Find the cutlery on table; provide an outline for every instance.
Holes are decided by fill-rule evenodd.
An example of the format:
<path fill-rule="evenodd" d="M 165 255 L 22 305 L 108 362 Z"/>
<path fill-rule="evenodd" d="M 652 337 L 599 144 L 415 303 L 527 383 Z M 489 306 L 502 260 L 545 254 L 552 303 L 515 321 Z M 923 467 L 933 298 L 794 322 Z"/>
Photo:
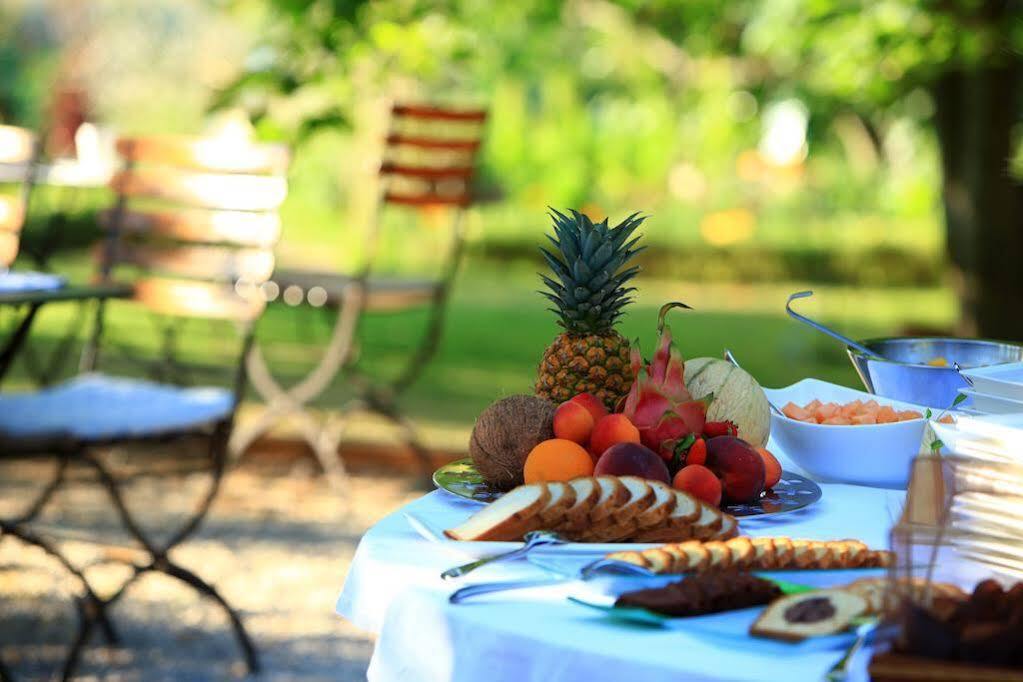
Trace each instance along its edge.
<path fill-rule="evenodd" d="M 480 567 L 491 563 L 523 557 L 537 547 L 551 545 L 564 544 L 566 540 L 553 531 L 539 530 L 525 533 L 523 546 L 511 551 L 486 557 L 455 567 L 448 569 L 441 573 L 441 579 L 451 579 L 460 577 Z"/>
<path fill-rule="evenodd" d="M 824 678 L 825 682 L 843 682 L 848 678 L 849 672 L 849 665 L 851 661 L 860 650 L 870 636 L 879 626 L 879 619 L 872 619 L 863 623 L 856 628 L 856 638 L 848 648 L 844 654 L 826 674 Z"/>

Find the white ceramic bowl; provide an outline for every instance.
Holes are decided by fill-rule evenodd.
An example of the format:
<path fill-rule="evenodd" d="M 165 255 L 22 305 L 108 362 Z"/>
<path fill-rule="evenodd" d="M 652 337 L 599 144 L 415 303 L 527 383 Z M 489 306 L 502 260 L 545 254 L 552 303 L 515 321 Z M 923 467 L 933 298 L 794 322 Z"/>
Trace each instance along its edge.
<path fill-rule="evenodd" d="M 772 413 L 771 437 L 790 459 L 818 480 L 888 488 L 907 488 L 912 460 L 920 450 L 926 419 L 920 419 L 877 425 L 829 425 L 802 422 Z M 899 410 L 916 410 L 925 415 L 926 408 L 877 396 L 861 391 L 814 379 L 805 379 L 786 388 L 764 390 L 768 398 L 779 409 L 789 402 L 802 406 L 815 399 L 825 402 L 846 403 L 857 399 L 865 401 L 873 399 L 882 405 L 890 405 Z"/>
<path fill-rule="evenodd" d="M 1023 362 L 1006 364 L 962 370 L 963 376 L 968 377 L 972 382 L 972 389 L 977 392 L 998 398 L 1003 398 L 1011 400 L 1023 400 Z"/>

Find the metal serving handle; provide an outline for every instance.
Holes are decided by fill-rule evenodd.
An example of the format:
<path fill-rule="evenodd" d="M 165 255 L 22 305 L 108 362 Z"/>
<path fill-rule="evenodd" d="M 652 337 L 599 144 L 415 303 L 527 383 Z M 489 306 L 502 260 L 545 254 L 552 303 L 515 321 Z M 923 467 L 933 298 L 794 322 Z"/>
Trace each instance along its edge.
<path fill-rule="evenodd" d="M 886 360 L 883 356 L 861 344 L 837 332 L 832 329 L 806 317 L 794 311 L 791 306 L 792 302 L 798 299 L 811 297 L 813 293 L 812 289 L 806 291 L 796 292 L 790 295 L 786 304 L 786 311 L 793 318 L 824 333 L 870 357 L 879 360 Z"/>
<path fill-rule="evenodd" d="M 451 579 L 460 577 L 480 567 L 490 563 L 517 558 L 527 555 L 531 550 L 537 547 L 547 545 L 563 544 L 565 540 L 554 532 L 542 530 L 528 532 L 524 537 L 525 541 L 523 546 L 507 552 L 489 556 L 455 567 L 448 569 L 441 573 L 441 579 Z"/>
<path fill-rule="evenodd" d="M 481 583 L 466 586 L 454 591 L 449 597 L 449 603 L 458 604 L 472 597 L 490 593 L 519 589 L 562 584 L 568 581 L 572 578 L 559 578 L 553 579 L 548 578 L 542 579 L 507 581 L 501 581 Z"/>
<path fill-rule="evenodd" d="M 729 349 L 724 349 L 724 359 L 734 366 L 735 368 L 742 369 L 734 355 Z M 779 416 L 785 416 L 781 409 L 779 408 L 768 398 L 768 404 L 771 411 Z"/>

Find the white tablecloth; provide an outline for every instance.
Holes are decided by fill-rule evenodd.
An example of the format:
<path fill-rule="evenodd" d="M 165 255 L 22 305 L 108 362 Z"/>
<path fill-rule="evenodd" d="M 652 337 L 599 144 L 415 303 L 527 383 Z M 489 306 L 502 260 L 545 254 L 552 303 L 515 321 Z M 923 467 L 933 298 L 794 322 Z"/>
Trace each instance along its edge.
<path fill-rule="evenodd" d="M 489 595 L 453 607 L 446 600 L 452 590 L 470 582 L 550 576 L 539 568 L 524 561 L 486 567 L 455 583 L 439 580 L 440 571 L 463 561 L 465 557 L 421 538 L 408 524 L 401 512 L 410 511 L 424 518 L 464 517 L 479 506 L 436 490 L 388 516 L 367 532 L 361 541 L 336 606 L 336 611 L 360 628 L 379 635 L 368 676 L 375 682 L 405 681 L 470 682 L 581 680 L 588 682 L 635 680 L 650 682 L 686 680 L 818 680 L 842 653 L 701 632 L 695 626 L 668 630 L 622 624 L 588 608 L 567 602 L 566 595 L 580 592 L 578 583 Z M 901 511 L 904 492 L 843 485 L 823 485 L 823 498 L 812 507 L 773 518 L 740 520 L 741 532 L 750 535 L 785 535 L 821 540 L 856 537 L 875 547 L 888 546 L 888 530 Z M 852 679 L 865 679 L 866 655 L 860 655 Z"/>

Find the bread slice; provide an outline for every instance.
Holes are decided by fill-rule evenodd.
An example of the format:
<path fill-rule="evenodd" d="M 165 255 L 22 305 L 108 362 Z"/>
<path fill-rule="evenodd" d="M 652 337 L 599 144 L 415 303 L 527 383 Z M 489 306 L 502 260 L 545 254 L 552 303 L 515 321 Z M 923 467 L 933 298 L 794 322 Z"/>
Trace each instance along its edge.
<path fill-rule="evenodd" d="M 830 568 L 835 564 L 833 548 L 831 543 L 819 541 L 810 541 L 808 546 L 811 557 L 811 561 L 810 566 L 817 569 L 825 569 Z"/>
<path fill-rule="evenodd" d="M 661 525 L 670 515 L 677 505 L 677 498 L 672 488 L 660 481 L 647 481 L 654 493 L 654 503 L 635 517 L 636 523 L 636 528 L 638 532 Z"/>
<path fill-rule="evenodd" d="M 654 490 L 648 480 L 635 476 L 622 476 L 618 478 L 630 493 L 629 500 L 613 511 L 611 515 L 617 524 L 623 524 L 637 517 L 653 505 L 656 498 Z"/>
<path fill-rule="evenodd" d="M 616 552 L 606 555 L 606 559 L 624 562 L 647 568 L 651 568 L 651 563 L 642 552 L 634 551 L 624 551 L 620 552 Z"/>
<path fill-rule="evenodd" d="M 849 539 L 843 541 L 848 557 L 848 566 L 852 568 L 861 566 L 866 562 L 870 549 L 863 541 Z"/>
<path fill-rule="evenodd" d="M 553 529 L 560 533 L 571 534 L 585 528 L 589 523 L 589 515 L 598 502 L 602 492 L 600 485 L 594 477 L 579 477 L 568 482 L 575 494 L 575 501 L 572 507 L 565 510 L 564 516 L 558 525 Z"/>
<path fill-rule="evenodd" d="M 649 568 L 656 573 L 661 574 L 674 573 L 674 569 L 675 557 L 663 548 L 659 548 L 644 551 L 643 555 L 649 563 Z"/>
<path fill-rule="evenodd" d="M 722 525 L 724 515 L 716 508 L 698 500 L 701 510 L 701 514 L 693 523 L 692 530 L 692 534 L 695 539 L 708 540 L 715 538 Z"/>
<path fill-rule="evenodd" d="M 589 512 L 589 525 L 599 524 L 610 516 L 616 510 L 629 500 L 631 493 L 617 477 L 611 476 L 599 476 L 594 479 L 599 488 L 599 498 Z"/>
<path fill-rule="evenodd" d="M 536 529 L 552 530 L 561 524 L 568 510 L 575 504 L 576 498 L 575 489 L 566 482 L 557 481 L 545 482 L 551 494 L 546 506 L 537 516 Z"/>
<path fill-rule="evenodd" d="M 672 573 L 683 573 L 688 570 L 689 560 L 689 556 L 684 550 L 681 543 L 667 544 L 660 548 L 665 551 L 673 557 Z"/>
<path fill-rule="evenodd" d="M 759 537 L 750 539 L 754 550 L 754 556 L 752 566 L 757 569 L 766 570 L 776 568 L 777 564 L 774 539 L 770 537 Z"/>
<path fill-rule="evenodd" d="M 843 589 L 824 589 L 809 592 L 784 596 L 771 603 L 751 626 L 750 633 L 754 635 L 796 642 L 812 637 L 834 634 L 848 629 L 854 619 L 867 611 L 869 604 L 861 597 Z M 786 617 L 786 613 L 813 600 L 826 600 L 833 611 L 832 615 L 810 622 L 795 622 Z"/>
<path fill-rule="evenodd" d="M 718 541 L 710 541 L 703 544 L 710 554 L 710 567 L 718 570 L 730 568 L 732 562 L 732 555 L 730 549 L 724 542 Z"/>
<path fill-rule="evenodd" d="M 808 568 L 812 566 L 814 561 L 814 555 L 810 547 L 810 541 L 805 539 L 792 539 L 793 553 L 793 557 L 791 563 L 795 568 L 802 569 Z"/>
<path fill-rule="evenodd" d="M 795 551 L 792 539 L 786 536 L 781 536 L 772 539 L 775 551 L 775 568 L 784 569 L 794 567 L 794 555 Z"/>
<path fill-rule="evenodd" d="M 731 565 L 736 568 L 743 569 L 752 567 L 755 554 L 755 550 L 752 542 L 749 538 L 743 537 L 736 537 L 728 540 L 724 543 L 731 552 Z"/>
<path fill-rule="evenodd" d="M 445 530 L 445 535 L 455 540 L 466 541 L 509 541 L 520 540 L 523 534 L 532 528 L 537 516 L 547 505 L 551 496 L 550 488 L 545 483 L 536 483 L 517 487 L 474 514 L 462 524 L 453 529 Z"/>
<path fill-rule="evenodd" d="M 638 530 L 633 539 L 638 542 L 681 542 L 692 538 L 693 532 L 693 522 L 702 514 L 702 508 L 697 500 L 687 493 L 675 490 L 675 506 L 671 513 L 660 523 L 655 526 Z"/>
<path fill-rule="evenodd" d="M 724 540 L 730 539 L 736 537 L 738 534 L 738 520 L 732 515 L 723 513 L 721 527 L 717 534 L 717 539 Z"/>

